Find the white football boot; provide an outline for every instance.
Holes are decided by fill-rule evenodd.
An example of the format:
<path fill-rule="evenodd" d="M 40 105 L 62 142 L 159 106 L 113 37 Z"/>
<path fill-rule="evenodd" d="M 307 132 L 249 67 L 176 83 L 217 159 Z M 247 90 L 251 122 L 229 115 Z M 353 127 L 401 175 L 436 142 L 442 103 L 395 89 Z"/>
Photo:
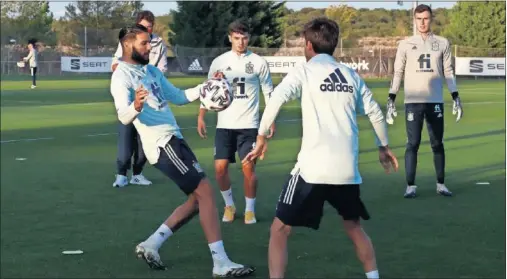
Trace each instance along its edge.
<path fill-rule="evenodd" d="M 113 183 L 113 187 L 117 187 L 119 188 L 124 187 L 128 185 L 128 180 L 127 176 L 117 174 L 115 182 Z"/>
<path fill-rule="evenodd" d="M 144 242 L 142 242 L 136 246 L 135 251 L 136 254 L 139 259 L 143 259 L 148 265 L 151 269 L 161 270 L 165 270 L 167 269 L 165 265 L 163 263 L 160 258 L 160 256 L 157 250 L 151 247 Z"/>
<path fill-rule="evenodd" d="M 437 183 L 437 187 L 436 189 L 437 193 L 443 196 L 450 197 L 453 195 L 451 191 L 443 184 Z"/>
<path fill-rule="evenodd" d="M 222 261 L 218 262 L 217 260 L 214 264 L 212 277 L 216 278 L 227 277 L 244 277 L 250 275 L 255 272 L 255 268 L 235 263 L 229 260 L 224 260 L 226 261 Z"/>
<path fill-rule="evenodd" d="M 133 175 L 130 181 L 131 184 L 143 185 L 145 186 L 150 185 L 153 183 L 150 181 L 141 173 L 142 174 L 134 175 Z"/>
<path fill-rule="evenodd" d="M 406 191 L 404 195 L 404 198 L 415 198 L 416 196 L 416 190 L 417 186 L 413 185 L 411 186 L 407 186 Z"/>

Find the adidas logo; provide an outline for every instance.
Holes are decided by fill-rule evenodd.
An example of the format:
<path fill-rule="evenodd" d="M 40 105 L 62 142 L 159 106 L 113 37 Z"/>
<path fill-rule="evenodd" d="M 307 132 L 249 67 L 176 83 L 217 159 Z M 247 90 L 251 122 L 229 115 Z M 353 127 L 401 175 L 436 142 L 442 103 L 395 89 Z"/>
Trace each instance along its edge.
<path fill-rule="evenodd" d="M 353 93 L 353 86 L 349 85 L 347 81 L 341 72 L 339 68 L 336 68 L 334 72 L 330 74 L 328 78 L 326 78 L 320 86 L 320 90 L 323 92 L 344 92 Z"/>
<path fill-rule="evenodd" d="M 198 60 L 199 59 L 195 59 L 190 65 L 188 68 L 189 71 L 202 71 L 203 69 L 200 64 Z"/>
<path fill-rule="evenodd" d="M 232 70 L 230 66 L 226 68 L 226 71 L 231 71 Z"/>
<path fill-rule="evenodd" d="M 414 45 L 412 48 L 412 50 L 417 50 L 417 47 Z"/>

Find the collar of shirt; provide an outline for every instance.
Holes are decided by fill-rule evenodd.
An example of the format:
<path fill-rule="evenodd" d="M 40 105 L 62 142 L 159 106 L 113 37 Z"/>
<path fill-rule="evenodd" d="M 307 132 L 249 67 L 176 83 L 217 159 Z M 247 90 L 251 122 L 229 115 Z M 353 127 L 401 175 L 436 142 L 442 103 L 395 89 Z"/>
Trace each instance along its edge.
<path fill-rule="evenodd" d="M 336 61 L 336 59 L 332 56 L 328 54 L 317 54 L 308 61 L 309 62 L 313 62 L 313 61 L 317 62 L 321 62 Z"/>
<path fill-rule="evenodd" d="M 230 55 L 231 55 L 239 59 L 244 58 L 248 56 L 252 53 L 250 50 L 247 50 L 246 52 L 239 54 L 238 54 L 232 50 L 229 51 Z"/>

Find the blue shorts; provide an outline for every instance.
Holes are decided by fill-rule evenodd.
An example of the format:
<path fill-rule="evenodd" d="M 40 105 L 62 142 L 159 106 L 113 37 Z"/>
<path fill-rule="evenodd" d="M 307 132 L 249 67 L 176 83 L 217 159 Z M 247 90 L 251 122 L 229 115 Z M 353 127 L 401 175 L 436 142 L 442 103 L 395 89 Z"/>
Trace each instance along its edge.
<path fill-rule="evenodd" d="M 215 142 L 214 160 L 227 159 L 231 163 L 235 163 L 236 159 L 235 155 L 237 151 L 239 156 L 242 161 L 246 156 L 252 150 L 255 145 L 258 133 L 258 129 L 223 129 L 220 128 L 216 129 Z"/>

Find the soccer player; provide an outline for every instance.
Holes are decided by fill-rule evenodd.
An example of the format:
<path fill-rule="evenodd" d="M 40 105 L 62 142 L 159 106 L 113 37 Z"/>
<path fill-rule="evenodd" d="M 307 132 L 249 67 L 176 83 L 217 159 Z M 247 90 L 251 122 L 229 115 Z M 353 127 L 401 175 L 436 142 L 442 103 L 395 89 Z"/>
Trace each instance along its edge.
<path fill-rule="evenodd" d="M 117 173 L 115 181 L 113 184 L 114 187 L 123 187 L 128 185 L 127 171 L 132 166 L 132 177 L 130 181 L 131 184 L 146 185 L 150 185 L 153 183 L 145 177 L 142 173 L 146 160 L 142 145 L 138 133 L 133 124 L 125 125 L 120 123 L 119 126 L 117 163 Z M 142 11 L 137 14 L 136 23 L 141 25 L 147 28 L 151 38 L 150 43 L 151 47 L 150 58 L 150 64 L 158 68 L 165 73 L 167 70 L 167 48 L 164 46 L 163 39 L 152 33 L 155 22 L 155 17 L 151 11 Z M 118 65 L 118 61 L 122 56 L 122 47 L 120 43 L 113 58 L 112 69 L 115 70 Z M 132 164 L 132 156 L 134 160 Z"/>
<path fill-rule="evenodd" d="M 225 203 L 225 208 L 222 222 L 232 222 L 235 217 L 236 208 L 233 198 L 230 176 L 228 171 L 229 163 L 236 163 L 235 155 L 237 151 L 241 160 L 251 151 L 255 143 L 259 121 L 259 111 L 260 89 L 264 95 L 265 102 L 267 102 L 273 87 L 269 68 L 265 60 L 247 49 L 249 38 L 248 28 L 238 20 L 230 24 L 228 28 L 228 36 L 232 46 L 230 51 L 223 54 L 214 59 L 210 67 L 209 74 L 210 78 L 216 74 L 227 79 L 233 87 L 234 101 L 227 109 L 218 113 L 214 153 L 216 179 Z M 244 220 L 245 224 L 253 224 L 257 222 L 255 214 L 255 206 L 257 186 L 257 180 L 255 172 L 255 162 L 250 162 L 241 166 L 244 175 L 245 209 Z M 204 120 L 206 109 L 201 107 L 198 119 L 198 133 L 202 138 L 206 138 L 206 125 Z M 270 129 L 270 137 L 274 136 L 275 128 L 274 123 Z"/>
<path fill-rule="evenodd" d="M 24 57 L 22 60 L 26 62 L 29 61 L 30 70 L 32 78 L 32 82 L 31 89 L 35 89 L 36 87 L 36 77 L 38 65 L 38 53 L 36 45 L 36 39 L 30 39 L 28 42 L 28 46 L 29 52 L 28 56 Z"/>
<path fill-rule="evenodd" d="M 135 250 L 138 256 L 146 261 L 151 268 L 158 269 L 165 269 L 158 252 L 163 242 L 192 217 L 199 213 L 202 227 L 210 249 L 213 260 L 213 276 L 228 276 L 239 277 L 251 274 L 255 269 L 232 262 L 226 254 L 221 236 L 219 220 L 212 187 L 194 154 L 184 139 L 174 116 L 167 102 L 179 105 L 183 105 L 199 99 L 201 85 L 184 91 L 174 87 L 164 76 L 158 68 L 148 64 L 151 47 L 149 34 L 147 29 L 140 25 L 136 26 L 122 29 L 119 35 L 123 53 L 121 60 L 111 78 L 111 93 L 113 97 L 119 120 L 125 125 L 133 123 L 140 135 L 148 161 L 173 181 L 188 197 L 187 201 L 178 207 L 156 231 L 144 241 L 137 245 Z"/>
<path fill-rule="evenodd" d="M 285 77 L 272 93 L 261 120 L 255 149 L 247 155 L 244 161 L 246 163 L 263 156 L 266 149 L 266 136 L 282 105 L 290 100 L 298 98 L 301 100 L 303 134 L 301 146 L 297 161 L 280 195 L 276 210 L 276 216 L 271 227 L 269 245 L 269 268 L 270 278 L 283 278 L 287 262 L 287 241 L 292 228 L 300 226 L 318 230 L 323 212 L 324 202 L 328 201 L 342 217 L 345 230 L 355 246 L 357 255 L 362 264 L 368 278 L 379 278 L 374 250 L 370 239 L 361 226 L 360 219 L 368 220 L 370 216 L 360 197 L 360 185 L 362 181 L 358 166 L 358 136 L 359 130 L 356 118 L 357 114 L 367 114 L 373 128 L 379 152 L 379 159 L 386 172 L 390 172 L 391 167 L 396 171 L 399 163 L 388 146 L 388 134 L 382 111 L 363 80 L 354 70 L 340 63 L 332 56 L 339 38 L 339 27 L 335 22 L 326 18 L 317 18 L 304 25 L 305 53 L 307 63 L 298 66 Z"/>
<path fill-rule="evenodd" d="M 453 101 L 453 114 L 457 116 L 456 122 L 460 120 L 464 114 L 457 88 L 452 66 L 450 42 L 442 37 L 434 35 L 431 31 L 430 26 L 432 19 L 432 11 L 429 6 L 421 4 L 414 11 L 414 15 L 417 29 L 420 34 L 406 39 L 400 42 L 397 51 L 394 67 L 394 75 L 389 92 L 386 119 L 389 124 L 393 124 L 397 114 L 395 106 L 396 95 L 399 90 L 401 81 L 404 75 L 404 87 L 407 142 L 405 156 L 405 171 L 407 186 L 404 196 L 406 198 L 416 198 L 416 187 L 415 182 L 418 150 L 420 145 L 422 128 L 425 119 L 429 135 L 437 181 L 436 190 L 439 195 L 451 197 L 453 193 L 444 185 L 445 167 L 445 155 L 443 142 L 444 124 L 443 84 L 446 83 L 448 89 L 451 93 Z"/>

